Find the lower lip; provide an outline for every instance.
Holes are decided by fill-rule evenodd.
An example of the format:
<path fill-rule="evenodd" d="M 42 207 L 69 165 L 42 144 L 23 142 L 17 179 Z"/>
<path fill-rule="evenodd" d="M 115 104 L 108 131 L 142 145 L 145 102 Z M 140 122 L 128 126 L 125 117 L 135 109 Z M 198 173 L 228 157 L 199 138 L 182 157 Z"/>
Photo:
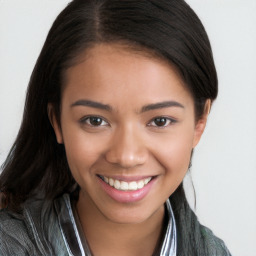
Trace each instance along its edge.
<path fill-rule="evenodd" d="M 116 189 L 105 182 L 101 179 L 99 177 L 99 181 L 101 185 L 101 186 L 106 193 L 113 199 L 118 202 L 123 203 L 131 203 L 139 201 L 143 199 L 149 192 L 151 188 L 156 181 L 156 178 L 152 179 L 149 183 L 142 188 L 138 190 L 132 191 L 121 191 Z"/>

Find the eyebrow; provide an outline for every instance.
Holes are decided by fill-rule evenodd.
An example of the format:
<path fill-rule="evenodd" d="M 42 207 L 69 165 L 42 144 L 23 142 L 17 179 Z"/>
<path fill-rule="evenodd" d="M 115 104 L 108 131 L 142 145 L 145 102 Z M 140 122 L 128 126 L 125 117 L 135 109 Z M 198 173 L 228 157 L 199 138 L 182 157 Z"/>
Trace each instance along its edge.
<path fill-rule="evenodd" d="M 143 112 L 159 109 L 170 107 L 174 107 L 185 108 L 181 103 L 174 101 L 165 101 L 163 102 L 156 103 L 154 104 L 150 104 L 142 107 L 141 112 Z"/>
<path fill-rule="evenodd" d="M 112 111 L 112 107 L 106 104 L 104 104 L 97 102 L 89 100 L 79 100 L 77 101 L 72 104 L 71 103 L 71 107 L 78 106 L 86 106 L 99 109 L 109 111 L 109 112 Z"/>
<path fill-rule="evenodd" d="M 161 102 L 147 105 L 143 106 L 140 112 L 142 113 L 145 112 L 153 110 L 165 108 L 170 107 L 177 107 L 184 108 L 184 107 L 181 103 L 174 101 L 163 101 L 165 102 Z M 85 106 L 99 109 L 104 110 L 111 112 L 112 111 L 112 107 L 110 105 L 104 104 L 97 102 L 89 100 L 81 99 L 83 100 L 79 100 L 71 104 L 71 107 L 78 106 Z"/>

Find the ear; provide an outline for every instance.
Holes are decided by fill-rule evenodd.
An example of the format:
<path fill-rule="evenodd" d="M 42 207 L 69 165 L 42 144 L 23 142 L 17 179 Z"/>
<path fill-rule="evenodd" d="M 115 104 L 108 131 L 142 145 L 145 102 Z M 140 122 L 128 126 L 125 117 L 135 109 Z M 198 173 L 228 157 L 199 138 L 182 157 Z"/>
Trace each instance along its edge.
<path fill-rule="evenodd" d="M 57 120 L 55 112 L 52 104 L 50 103 L 48 103 L 47 109 L 48 113 L 48 117 L 53 128 L 56 136 L 57 141 L 59 144 L 63 144 L 63 138 L 61 128 L 59 122 Z"/>
<path fill-rule="evenodd" d="M 209 99 L 207 99 L 205 105 L 203 114 L 197 122 L 195 127 L 195 131 L 193 143 L 193 148 L 195 148 L 197 144 L 198 144 L 206 126 L 207 120 L 211 107 L 211 100 Z"/>

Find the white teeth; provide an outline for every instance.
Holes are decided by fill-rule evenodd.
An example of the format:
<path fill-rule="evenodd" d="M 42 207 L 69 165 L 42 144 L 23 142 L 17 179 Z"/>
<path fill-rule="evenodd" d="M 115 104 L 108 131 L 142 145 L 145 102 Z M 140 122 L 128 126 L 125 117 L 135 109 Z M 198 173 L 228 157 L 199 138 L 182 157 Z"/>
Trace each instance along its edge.
<path fill-rule="evenodd" d="M 120 181 L 119 180 L 115 180 L 114 183 L 114 187 L 119 190 L 120 188 Z"/>
<path fill-rule="evenodd" d="M 143 188 L 145 184 L 143 181 L 139 181 L 137 184 L 138 188 L 139 189 Z"/>
<path fill-rule="evenodd" d="M 114 180 L 111 178 L 110 177 L 108 182 L 110 186 L 114 186 Z"/>
<path fill-rule="evenodd" d="M 127 182 L 121 181 L 120 189 L 123 190 L 128 190 L 129 186 L 129 184 Z"/>
<path fill-rule="evenodd" d="M 152 177 L 147 178 L 142 180 L 136 181 L 127 182 L 118 180 L 111 178 L 110 178 L 103 176 L 104 181 L 111 186 L 118 190 L 127 191 L 134 191 L 140 189 L 141 189 L 146 185 L 152 180 Z"/>
<path fill-rule="evenodd" d="M 129 185 L 129 190 L 137 190 L 138 189 L 137 182 L 133 181 L 134 182 L 130 182 Z"/>
<path fill-rule="evenodd" d="M 148 178 L 147 179 L 146 178 L 144 182 L 146 183 L 144 184 L 148 184 L 151 179 L 152 178 Z"/>

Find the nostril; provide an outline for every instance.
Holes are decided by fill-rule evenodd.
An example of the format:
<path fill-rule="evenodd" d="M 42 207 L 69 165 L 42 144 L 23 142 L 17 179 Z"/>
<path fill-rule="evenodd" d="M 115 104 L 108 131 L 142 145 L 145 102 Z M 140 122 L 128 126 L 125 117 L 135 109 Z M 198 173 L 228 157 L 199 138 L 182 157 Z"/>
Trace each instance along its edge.
<path fill-rule="evenodd" d="M 110 163 L 112 164 L 116 164 L 126 169 L 126 168 L 130 168 L 135 166 L 144 164 L 144 163 L 146 160 L 146 156 L 143 156 L 137 153 L 138 154 L 114 154 L 113 152 L 109 152 L 106 156 L 106 160 Z"/>

